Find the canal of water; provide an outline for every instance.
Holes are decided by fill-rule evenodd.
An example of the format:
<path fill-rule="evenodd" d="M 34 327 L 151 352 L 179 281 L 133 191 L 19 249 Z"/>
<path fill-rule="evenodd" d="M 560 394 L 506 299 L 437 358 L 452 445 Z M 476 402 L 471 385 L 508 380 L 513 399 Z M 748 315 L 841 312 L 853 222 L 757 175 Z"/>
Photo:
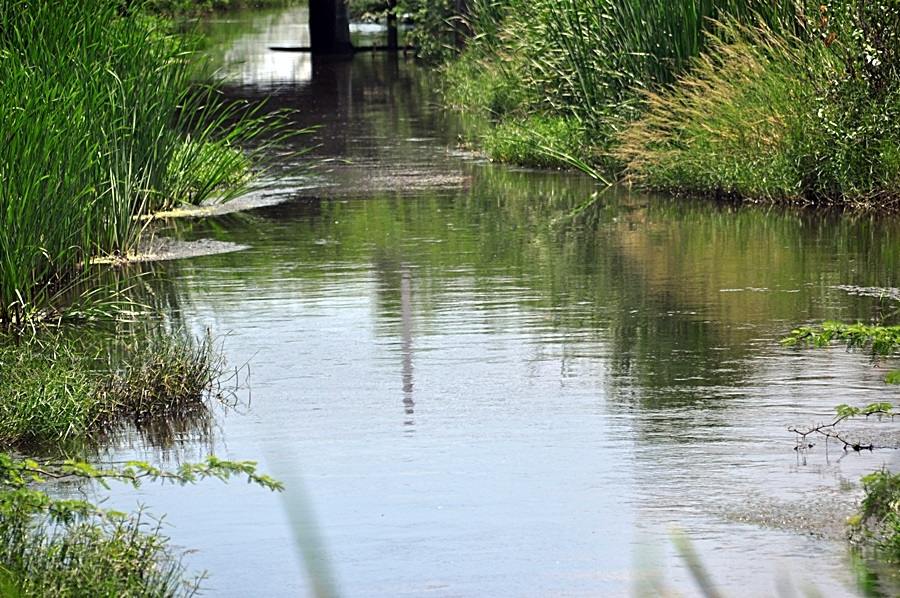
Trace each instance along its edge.
<path fill-rule="evenodd" d="M 208 454 L 259 461 L 261 469 L 286 483 L 283 495 L 238 483 L 115 490 L 109 505 L 166 513 L 166 529 L 192 569 L 210 571 L 204 587 L 214 596 L 308 595 L 327 582 L 345 596 L 540 596 L 693 595 L 697 589 L 670 539 L 679 529 L 690 538 L 713 579 L 729 596 L 771 596 L 778 588 L 817 589 L 825 596 L 860 595 L 859 571 L 840 536 L 840 522 L 859 495 L 858 477 L 897 457 L 891 451 L 845 455 L 819 444 L 800 456 L 787 426 L 827 420 L 836 404 L 896 399 L 882 379 L 886 370 L 842 349 L 797 351 L 781 348 L 778 340 L 797 324 L 832 318 L 867 321 L 893 308 L 878 288 L 899 286 L 900 254 L 897 220 L 816 214 L 606 191 L 584 208 L 598 188 L 585 176 L 496 166 L 458 149 L 459 123 L 439 108 L 434 76 L 410 57 L 362 53 L 351 61 L 313 60 L 307 54 L 270 51 L 269 46 L 304 45 L 306 11 L 302 8 L 228 15 L 206 25 L 226 97 L 292 110 L 291 127 L 317 129 L 285 144 L 254 210 L 178 225 L 171 234 L 239 243 L 248 250 L 159 264 L 155 275 L 168 281 L 170 314 L 194 330 L 222 335 L 229 363 L 249 366 L 238 410 L 221 414 L 211 438 L 184 441 L 164 450 L 136 443 L 109 451 L 112 459 L 144 457 L 172 464 Z M 315 147 L 300 158 L 292 150 Z"/>

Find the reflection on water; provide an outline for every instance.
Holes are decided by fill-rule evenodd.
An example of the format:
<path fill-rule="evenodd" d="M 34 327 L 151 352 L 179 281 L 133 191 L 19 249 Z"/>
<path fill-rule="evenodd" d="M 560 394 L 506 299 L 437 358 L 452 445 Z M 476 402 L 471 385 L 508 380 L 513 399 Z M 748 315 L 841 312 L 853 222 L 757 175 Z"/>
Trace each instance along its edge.
<path fill-rule="evenodd" d="M 312 61 L 309 53 L 301 52 L 269 51 L 270 47 L 309 47 L 308 8 L 300 7 L 293 10 L 262 13 L 226 13 L 210 20 L 203 26 L 215 32 L 220 41 L 210 52 L 219 77 L 234 84 L 259 89 L 266 89 L 283 85 L 295 85 L 312 80 Z"/>
<path fill-rule="evenodd" d="M 226 87 L 230 97 L 254 100 L 272 94 L 271 108 L 292 107 L 297 128 L 319 123 L 314 154 L 321 162 L 314 188 L 285 190 L 291 201 L 211 221 L 182 224 L 180 235 L 235 241 L 252 249 L 164 265 L 173 287 L 172 309 L 194 328 L 229 332 L 226 346 L 231 363 L 252 363 L 249 413 L 223 417 L 216 451 L 234 458 L 254 458 L 288 487 L 283 499 L 239 486 L 141 490 L 141 500 L 167 516 L 177 543 L 199 549 L 188 562 L 210 570 L 213 595 L 295 595 L 312 591 L 299 555 L 310 533 L 309 511 L 324 548 L 313 559 L 329 559 L 338 588 L 349 596 L 624 595 L 657 578 L 686 596 L 695 589 L 669 545 L 668 532 L 674 525 L 686 529 L 711 572 L 729 594 L 767 596 L 789 583 L 839 596 L 859 593 L 842 541 L 813 521 L 822 508 L 851 502 L 859 475 L 897 457 L 889 453 L 851 454 L 838 462 L 813 449 L 805 464 L 798 461 L 787 425 L 826 419 L 835 405 L 894 398 L 866 357 L 835 351 L 794 352 L 780 348 L 776 340 L 797 323 L 832 318 L 867 320 L 887 307 L 880 298 L 849 293 L 846 287 L 895 287 L 900 257 L 898 221 L 881 218 L 850 218 L 739 208 L 610 191 L 586 212 L 576 210 L 596 190 L 590 181 L 570 174 L 525 171 L 482 163 L 454 151 L 454 125 L 436 110 L 429 75 L 402 58 L 363 55 L 350 62 L 314 64 L 310 81 L 284 79 L 277 87 L 240 79 Z M 290 12 L 223 28 L 224 45 L 258 63 L 281 26 L 303 16 Z M 132 507 L 135 497 L 123 493 L 114 503 Z"/>

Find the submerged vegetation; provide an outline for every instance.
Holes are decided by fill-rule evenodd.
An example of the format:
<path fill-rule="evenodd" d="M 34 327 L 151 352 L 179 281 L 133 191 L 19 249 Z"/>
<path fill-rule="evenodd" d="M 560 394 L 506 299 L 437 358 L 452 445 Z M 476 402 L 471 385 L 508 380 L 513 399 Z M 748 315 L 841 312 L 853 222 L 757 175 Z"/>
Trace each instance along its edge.
<path fill-rule="evenodd" d="M 900 185 L 900 7 L 892 0 L 844 0 L 773 2 L 734 0 L 690 2 L 579 0 L 482 0 L 472 3 L 467 26 L 473 35 L 461 57 L 447 66 L 446 103 L 481 114 L 474 139 L 492 158 L 536 165 L 573 163 L 555 152 L 538 152 L 533 147 L 565 148 L 566 154 L 601 171 L 608 177 L 663 190 L 776 201 L 863 206 L 893 205 Z"/>
<path fill-rule="evenodd" d="M 872 549 L 881 557 L 895 563 L 900 563 L 900 473 L 883 469 L 862 478 L 864 495 L 859 514 L 850 520 L 851 540 L 865 550 Z M 834 342 L 841 342 L 850 350 L 864 350 L 870 352 L 872 360 L 900 355 L 900 326 L 849 324 L 838 322 L 826 322 L 820 327 L 805 326 L 795 329 L 782 342 L 787 346 L 808 346 L 824 347 Z M 826 441 L 835 440 L 844 451 L 854 451 L 882 449 L 900 450 L 900 443 L 878 445 L 870 439 L 849 436 L 838 427 L 841 423 L 857 417 L 893 422 L 899 414 L 891 403 L 881 402 L 860 407 L 843 404 L 836 407 L 836 417 L 832 422 L 803 429 L 789 428 L 798 435 L 797 451 L 813 444 L 807 444 L 811 435 L 823 436 Z M 900 371 L 894 370 L 887 374 L 886 382 L 894 384 L 900 383 Z"/>

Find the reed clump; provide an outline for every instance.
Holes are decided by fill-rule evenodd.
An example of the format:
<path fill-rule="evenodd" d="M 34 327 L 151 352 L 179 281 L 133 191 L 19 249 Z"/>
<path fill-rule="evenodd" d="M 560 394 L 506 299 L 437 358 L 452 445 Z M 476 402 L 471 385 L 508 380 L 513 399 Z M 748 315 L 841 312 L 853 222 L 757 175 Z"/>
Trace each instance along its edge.
<path fill-rule="evenodd" d="M 0 447 L 37 448 L 92 443 L 111 436 L 126 426 L 149 435 L 151 441 L 166 439 L 165 432 L 182 421 L 203 425 L 211 418 L 210 405 L 214 402 L 231 400 L 230 391 L 220 383 L 225 361 L 209 335 L 196 340 L 183 334 L 138 335 L 114 348 L 108 346 L 92 347 L 86 342 L 60 339 L 0 344 Z"/>
<path fill-rule="evenodd" d="M 640 117 L 623 129 L 617 136 L 613 154 L 624 166 L 624 180 L 644 187 L 773 200 L 792 200 L 804 194 L 806 154 L 826 140 L 807 108 L 816 102 L 817 92 L 812 73 L 821 74 L 829 69 L 832 58 L 821 44 L 805 43 L 797 37 L 776 33 L 764 26 L 744 26 L 732 22 L 721 28 L 707 51 L 695 61 L 690 71 L 666 89 L 643 92 L 644 109 Z"/>
<path fill-rule="evenodd" d="M 900 6 L 889 0 L 799 0 L 775 3 L 750 0 L 706 0 L 702 2 L 647 0 L 483 0 L 474 3 L 471 30 L 475 33 L 462 57 L 446 67 L 448 104 L 478 108 L 483 117 L 475 135 L 492 158 L 537 163 L 528 146 L 547 146 L 549 159 L 564 164 L 584 163 L 605 177 L 668 191 L 757 200 L 862 207 L 891 207 L 897 204 L 900 166 Z M 535 144 L 534 120 L 570 122 L 549 130 L 544 143 Z M 490 26 L 484 26 L 486 14 L 495 15 Z"/>
<path fill-rule="evenodd" d="M 135 249 L 144 225 L 139 216 L 184 202 L 203 202 L 224 191 L 234 191 L 249 179 L 250 163 L 240 149 L 269 125 L 238 106 L 225 107 L 211 88 L 191 82 L 198 70 L 192 37 L 172 33 L 170 24 L 138 10 L 128 11 L 119 0 L 84 0 L 77 2 L 0 0 L 0 132 L 0 329 L 18 328 L 43 317 L 58 316 L 86 263 L 95 255 L 126 255 Z"/>

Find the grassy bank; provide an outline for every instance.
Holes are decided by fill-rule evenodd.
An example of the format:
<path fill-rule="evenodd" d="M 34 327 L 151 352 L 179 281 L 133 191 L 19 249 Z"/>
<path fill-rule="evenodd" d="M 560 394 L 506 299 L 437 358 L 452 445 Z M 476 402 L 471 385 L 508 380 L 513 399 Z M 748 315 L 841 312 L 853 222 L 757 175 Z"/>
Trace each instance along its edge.
<path fill-rule="evenodd" d="M 462 55 L 445 67 L 447 104 L 477 115 L 471 141 L 495 159 L 533 165 L 571 165 L 571 156 L 599 170 L 607 178 L 667 191 L 783 202 L 863 206 L 892 206 L 900 196 L 900 47 L 900 7 L 888 0 L 771 3 L 751 0 L 689 2 L 577 0 L 481 0 L 472 3 L 469 27 L 474 34 Z"/>
<path fill-rule="evenodd" d="M 0 329 L 16 328 L 39 319 L 64 315 L 67 294 L 92 255 L 125 255 L 135 250 L 143 228 L 139 216 L 184 202 L 200 202 L 240 187 L 250 176 L 250 163 L 239 148 L 267 128 L 265 124 L 251 115 L 235 119 L 238 106 L 225 110 L 211 89 L 191 82 L 196 68 L 191 38 L 172 34 L 169 24 L 140 12 L 125 13 L 117 0 L 86 0 L 79 2 L 26 2 L 22 0 L 1 0 L 0 13 L 0 128 L 5 133 L 0 155 Z"/>
<path fill-rule="evenodd" d="M 184 334 L 141 334 L 114 344 L 55 338 L 0 344 L 0 448 L 43 449 L 50 447 L 83 447 L 113 437 L 117 431 L 129 426 L 165 444 L 159 434 L 180 421 L 202 422 L 210 417 L 210 401 L 229 399 L 218 383 L 225 363 L 209 337 L 196 341 Z"/>
<path fill-rule="evenodd" d="M 197 341 L 154 325 L 134 335 L 110 334 L 98 341 L 90 331 L 63 327 L 52 334 L 42 324 L 91 314 L 115 318 L 131 282 L 114 275 L 108 296 L 89 264 L 95 256 L 125 257 L 136 251 L 147 226 L 145 215 L 181 204 L 224 200 L 243 190 L 257 171 L 257 158 L 278 140 L 276 123 L 239 104 L 224 104 L 213 88 L 196 80 L 201 68 L 195 36 L 176 34 L 173 23 L 151 15 L 150 4 L 117 0 L 82 0 L 75 2 L 0 0 L 0 269 L 0 594 L 7 596 L 146 596 L 193 595 L 193 585 L 157 528 L 146 526 L 146 519 L 108 512 L 81 500 L 57 499 L 59 482 L 160 479 L 185 483 L 208 477 L 226 478 L 237 473 L 274 490 L 280 485 L 255 473 L 254 465 L 216 460 L 164 472 L 142 462 L 100 471 L 82 460 L 126 433 L 137 432 L 149 446 L 167 448 L 180 439 L 209 432 L 212 402 L 231 398 L 219 385 L 223 361 L 209 337 Z M 37 461 L 24 454 L 66 456 L 56 461 Z"/>

